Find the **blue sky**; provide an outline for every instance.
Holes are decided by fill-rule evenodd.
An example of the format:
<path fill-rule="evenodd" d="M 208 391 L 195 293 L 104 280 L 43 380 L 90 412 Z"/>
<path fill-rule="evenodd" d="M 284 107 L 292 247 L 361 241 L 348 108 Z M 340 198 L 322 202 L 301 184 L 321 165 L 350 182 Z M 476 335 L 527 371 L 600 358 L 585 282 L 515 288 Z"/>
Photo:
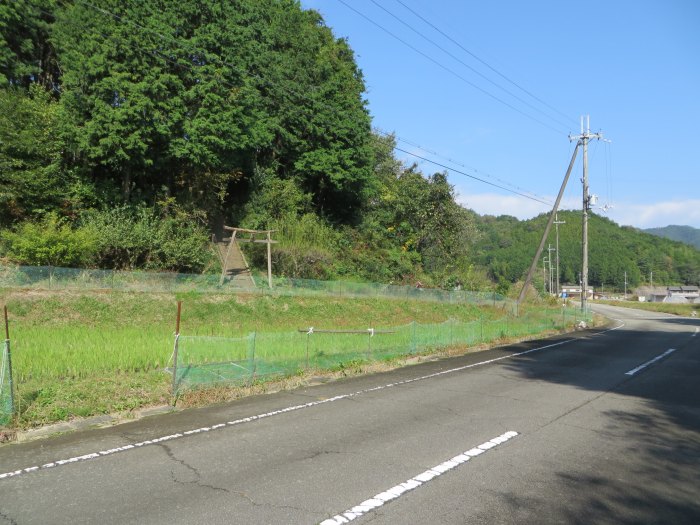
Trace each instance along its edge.
<path fill-rule="evenodd" d="M 402 149 L 501 185 L 553 202 L 574 148 L 567 135 L 579 133 L 579 116 L 589 114 L 591 132 L 600 132 L 613 143 L 591 142 L 589 153 L 590 192 L 599 195 L 599 205 L 610 204 L 613 208 L 598 212 L 621 224 L 643 228 L 679 224 L 700 228 L 700 17 L 700 2 L 693 0 L 621 0 L 585 3 L 555 1 L 363 0 L 302 0 L 302 7 L 317 9 L 337 37 L 347 38 L 366 79 L 368 104 L 375 126 L 408 141 L 398 143 Z M 482 214 L 507 214 L 526 219 L 552 207 L 451 172 L 449 176 L 462 204 Z M 564 196 L 564 209 L 581 208 L 581 160 L 580 155 Z M 444 169 L 402 153 L 397 154 L 408 163 L 417 161 L 426 175 Z M 413 14 L 411 9 L 458 43 L 459 47 Z M 344 2 L 405 42 L 399 41 L 342 3 Z M 390 15 L 388 11 L 440 46 L 441 50 Z"/>

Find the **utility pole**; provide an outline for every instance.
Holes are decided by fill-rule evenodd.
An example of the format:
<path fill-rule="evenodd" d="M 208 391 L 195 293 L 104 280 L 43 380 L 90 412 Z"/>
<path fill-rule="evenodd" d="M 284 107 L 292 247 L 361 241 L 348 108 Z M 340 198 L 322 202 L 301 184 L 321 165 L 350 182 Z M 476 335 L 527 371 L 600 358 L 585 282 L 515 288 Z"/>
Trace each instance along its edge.
<path fill-rule="evenodd" d="M 556 249 L 551 247 L 551 243 L 549 243 L 547 251 L 548 251 L 549 271 L 549 290 L 550 294 L 553 294 L 553 270 L 551 253 L 552 251 L 556 251 Z M 558 257 L 558 253 L 557 251 L 557 255 Z"/>
<path fill-rule="evenodd" d="M 548 260 L 547 256 L 542 258 L 543 266 L 543 287 L 545 294 L 547 291 L 547 285 L 546 268 L 546 264 Z"/>
<path fill-rule="evenodd" d="M 554 221 L 556 232 L 556 296 L 558 297 L 560 294 L 560 282 L 559 245 L 559 228 L 558 228 L 560 224 L 565 224 L 565 221 L 558 221 L 558 214 L 555 214 L 555 221 Z"/>
<path fill-rule="evenodd" d="M 588 211 L 595 200 L 594 196 L 589 195 L 588 178 L 588 165 L 587 156 L 588 142 L 593 138 L 600 140 L 602 137 L 602 133 L 590 133 L 590 117 L 587 116 L 585 130 L 584 127 L 584 118 L 581 116 L 581 135 L 569 136 L 570 141 L 576 140 L 578 144 L 583 145 L 583 175 L 582 179 L 583 191 L 583 203 L 582 207 L 583 211 L 582 226 L 582 264 L 581 287 L 581 308 L 583 312 L 587 311 L 588 270 Z"/>
<path fill-rule="evenodd" d="M 624 295 L 625 301 L 627 298 L 627 273 L 625 270 L 624 275 L 625 279 L 624 280 Z"/>

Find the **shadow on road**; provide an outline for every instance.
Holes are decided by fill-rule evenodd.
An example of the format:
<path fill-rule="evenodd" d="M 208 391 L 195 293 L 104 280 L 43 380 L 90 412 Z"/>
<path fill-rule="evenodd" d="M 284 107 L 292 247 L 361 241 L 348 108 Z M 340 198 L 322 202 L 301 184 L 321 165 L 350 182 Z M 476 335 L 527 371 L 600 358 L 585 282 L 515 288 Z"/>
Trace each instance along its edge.
<path fill-rule="evenodd" d="M 640 523 L 700 523 L 700 336 L 692 336 L 692 329 L 679 336 L 678 325 L 699 326 L 698 320 L 677 318 L 661 319 L 653 318 L 653 331 L 637 332 L 625 327 L 603 337 L 589 336 L 576 351 L 559 350 L 543 360 L 534 354 L 510 361 L 504 365 L 521 376 L 534 380 L 568 385 L 595 392 L 608 393 L 639 401 L 634 411 L 610 410 L 602 412 L 602 423 L 599 427 L 585 430 L 598 433 L 607 445 L 593 461 L 604 466 L 599 473 L 593 465 L 582 465 L 576 469 L 557 472 L 557 484 L 564 494 L 576 494 L 565 506 L 565 522 L 578 524 L 601 523 L 635 524 Z M 668 348 L 671 340 L 677 350 L 672 355 L 641 373 L 631 376 L 619 372 L 634 354 L 630 345 L 660 349 L 657 354 Z M 542 498 L 515 494 L 503 494 L 504 503 L 516 512 L 532 519 L 551 502 L 551 494 L 542 494 Z M 611 351 L 616 352 L 615 360 L 610 360 L 615 371 L 602 371 L 595 357 Z M 619 451 L 612 457 L 606 456 L 609 450 Z"/>

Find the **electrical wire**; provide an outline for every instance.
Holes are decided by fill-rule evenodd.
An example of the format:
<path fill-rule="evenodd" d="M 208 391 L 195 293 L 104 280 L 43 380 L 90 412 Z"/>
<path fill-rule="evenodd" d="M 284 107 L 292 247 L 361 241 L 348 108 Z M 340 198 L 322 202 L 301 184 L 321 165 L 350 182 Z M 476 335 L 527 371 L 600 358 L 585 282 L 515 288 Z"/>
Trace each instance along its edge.
<path fill-rule="evenodd" d="M 553 117 L 494 81 L 476 69 L 430 38 L 380 4 L 375 0 L 370 0 L 373 4 L 403 25 L 450 57 L 497 88 L 503 91 L 520 102 L 537 112 L 568 129 L 568 125 L 560 120 Z"/>
<path fill-rule="evenodd" d="M 577 121 L 544 101 L 508 77 L 492 66 L 487 62 L 465 47 L 462 44 L 445 32 L 400 0 L 394 0 L 426 24 L 486 67 L 517 88 L 548 108 L 555 112 L 569 121 L 577 124 Z"/>
<path fill-rule="evenodd" d="M 344 0 L 337 0 L 337 1 L 393 38 L 447 72 L 489 97 L 495 100 L 526 117 L 558 134 L 568 134 L 558 129 L 523 111 L 497 96 L 479 86 L 427 54 L 406 41 L 354 7 L 349 4 Z"/>
<path fill-rule="evenodd" d="M 407 144 L 424 152 L 446 161 L 450 163 L 472 171 L 518 191 L 519 192 L 526 193 L 538 199 L 544 200 L 546 198 L 528 190 L 520 187 L 476 168 L 465 164 L 461 162 L 445 156 L 433 150 L 424 147 L 414 142 L 399 136 L 394 133 L 390 133 L 375 127 L 374 130 L 377 133 L 388 137 L 392 137 L 398 141 Z"/>
<path fill-rule="evenodd" d="M 538 198 L 526 194 L 489 181 L 456 169 L 406 150 L 397 146 L 396 150 L 435 165 L 447 170 L 467 177 L 489 185 L 500 189 L 546 205 L 551 206 L 552 202 L 547 202 Z"/>

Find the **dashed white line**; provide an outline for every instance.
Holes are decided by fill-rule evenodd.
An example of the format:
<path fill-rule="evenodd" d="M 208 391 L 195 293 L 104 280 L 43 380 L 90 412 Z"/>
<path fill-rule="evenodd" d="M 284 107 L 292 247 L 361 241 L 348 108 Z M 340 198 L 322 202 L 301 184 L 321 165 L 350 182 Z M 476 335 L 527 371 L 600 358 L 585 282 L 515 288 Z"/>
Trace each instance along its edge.
<path fill-rule="evenodd" d="M 629 371 L 625 375 L 631 376 L 642 370 L 652 364 L 672 353 L 677 350 L 672 348 L 667 350 L 667 351 L 660 355 Z"/>
<path fill-rule="evenodd" d="M 385 491 L 380 493 L 345 511 L 321 522 L 320 525 L 338 525 L 347 523 L 356 519 L 373 510 L 378 508 L 412 490 L 419 487 L 466 462 L 472 458 L 485 452 L 509 440 L 518 435 L 516 431 L 509 431 L 478 446 L 464 452 L 405 481 Z"/>
<path fill-rule="evenodd" d="M 219 423 L 212 426 L 188 430 L 165 436 L 79 456 L 54 461 L 40 465 L 23 468 L 10 472 L 0 473 L 0 480 L 14 477 L 25 474 L 68 464 L 90 460 L 114 454 L 196 434 L 247 423 L 282 414 L 354 397 L 368 393 L 433 378 L 524 355 L 563 345 L 576 339 L 568 339 L 563 341 L 500 357 L 405 380 L 399 381 L 325 399 L 292 406 L 277 410 L 231 421 Z"/>

